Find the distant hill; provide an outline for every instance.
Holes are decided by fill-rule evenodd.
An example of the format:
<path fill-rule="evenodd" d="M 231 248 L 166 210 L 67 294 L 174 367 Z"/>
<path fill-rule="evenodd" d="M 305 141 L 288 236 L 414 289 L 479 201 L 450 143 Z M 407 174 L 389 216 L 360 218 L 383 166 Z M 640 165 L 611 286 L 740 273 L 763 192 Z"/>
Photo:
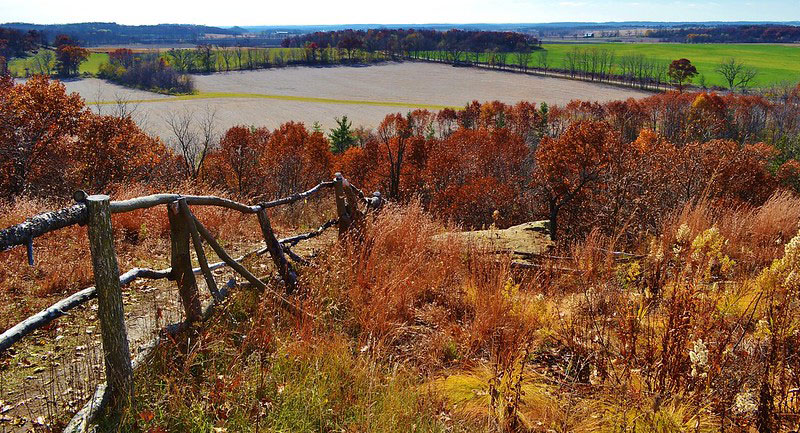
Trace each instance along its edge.
<path fill-rule="evenodd" d="M 288 25 L 215 27 L 211 26 L 186 24 L 130 25 L 101 22 L 58 24 L 5 23 L 0 26 L 25 32 L 32 30 L 40 32 L 46 41 L 52 42 L 57 34 L 66 34 L 84 46 L 128 44 L 184 44 L 211 43 L 218 45 L 278 46 L 285 37 L 302 35 L 310 33 L 346 30 L 391 29 L 408 29 L 444 31 L 455 29 L 470 31 L 515 32 L 532 34 L 538 37 L 572 35 L 587 32 L 609 32 L 631 30 L 639 35 L 642 29 L 651 29 L 665 35 L 676 30 L 696 29 L 726 29 L 735 27 L 756 26 L 788 28 L 800 25 L 799 21 L 785 22 L 670 22 L 629 21 L 625 22 L 565 22 L 543 23 L 479 23 L 457 24 L 453 23 L 399 24 Z M 685 37 L 684 32 L 677 32 L 678 37 Z"/>
<path fill-rule="evenodd" d="M 233 37 L 239 35 L 241 31 L 234 29 L 199 25 L 179 24 L 166 24 L 133 26 L 114 23 L 91 22 L 89 23 L 55 24 L 8 23 L 0 25 L 0 27 L 11 28 L 24 31 L 33 30 L 41 32 L 48 41 L 52 41 L 56 35 L 66 34 L 86 46 L 90 46 L 110 44 L 132 44 L 196 43 L 206 38 L 209 34 Z"/>
<path fill-rule="evenodd" d="M 403 24 L 367 24 L 359 23 L 335 25 L 286 25 L 238 26 L 233 28 L 255 33 L 262 32 L 286 32 L 294 34 L 322 31 L 353 30 L 364 30 L 381 28 L 394 29 L 420 29 L 443 30 L 457 29 L 465 30 L 506 31 L 521 31 L 532 29 L 617 29 L 647 27 L 652 28 L 714 27 L 750 25 L 800 25 L 800 21 L 782 22 L 766 22 L 762 21 L 732 22 L 715 21 L 709 22 L 665 22 L 643 21 L 627 21 L 623 22 L 563 22 L 541 23 L 469 23 L 465 24 L 449 23 Z"/>

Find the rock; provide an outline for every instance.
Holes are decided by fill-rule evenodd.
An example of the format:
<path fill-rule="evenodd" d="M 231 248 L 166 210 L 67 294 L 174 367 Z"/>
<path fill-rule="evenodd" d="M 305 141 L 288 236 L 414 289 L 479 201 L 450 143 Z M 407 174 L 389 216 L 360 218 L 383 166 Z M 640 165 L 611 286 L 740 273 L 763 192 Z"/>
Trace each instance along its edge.
<path fill-rule="evenodd" d="M 448 233 L 440 236 L 457 239 L 468 242 L 473 242 L 486 247 L 491 251 L 501 253 L 505 252 L 512 254 L 515 260 L 528 259 L 534 256 L 547 253 L 553 246 L 549 231 L 549 221 L 544 221 L 529 222 L 503 229 L 492 229 L 464 232 Z"/>

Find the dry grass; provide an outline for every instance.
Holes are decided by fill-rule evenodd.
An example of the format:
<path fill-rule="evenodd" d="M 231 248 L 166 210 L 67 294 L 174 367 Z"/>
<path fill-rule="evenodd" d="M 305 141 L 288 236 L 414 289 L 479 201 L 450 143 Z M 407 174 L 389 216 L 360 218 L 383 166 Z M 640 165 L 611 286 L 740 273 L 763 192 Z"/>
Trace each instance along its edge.
<path fill-rule="evenodd" d="M 800 270 L 799 200 L 790 194 L 777 194 L 759 208 L 748 208 L 703 201 L 679 210 L 666 221 L 662 234 L 641 245 L 634 255 L 615 254 L 616 240 L 597 232 L 555 254 L 563 257 L 542 261 L 542 271 L 520 272 L 510 266 L 511 257 L 441 234 L 453 229 L 426 214 L 417 202 L 388 208 L 366 218 L 358 234 L 322 250 L 310 266 L 300 269 L 303 290 L 298 301 L 316 314 L 316 320 L 298 322 L 283 315 L 259 293 L 241 289 L 190 341 L 180 338 L 167 345 L 137 377 L 138 403 L 122 424 L 130 431 L 206 431 L 217 428 L 233 431 L 361 431 L 613 432 L 618 431 L 669 432 L 765 429 L 780 431 L 794 429 L 799 409 L 793 399 L 799 356 L 796 333 L 800 325 L 797 274 Z M 127 240 L 126 256 L 134 257 L 164 241 L 164 226 L 157 210 L 133 214 L 117 224 L 118 236 Z M 198 216 L 225 239 L 246 240 L 253 235 L 246 222 L 214 209 Z M 304 218 L 307 214 L 296 209 L 274 219 Z M 248 265 L 259 270 L 263 257 Z"/>
<path fill-rule="evenodd" d="M 662 231 L 662 246 L 666 248 L 668 242 L 675 239 L 680 228 L 685 225 L 689 231 L 683 235 L 693 239 L 703 231 L 716 227 L 726 240 L 725 253 L 735 260 L 744 272 L 753 272 L 766 266 L 773 260 L 780 257 L 783 251 L 783 247 L 797 232 L 800 227 L 800 198 L 788 191 L 779 191 L 759 207 L 745 206 L 721 206 L 706 200 L 688 204 L 665 221 Z"/>

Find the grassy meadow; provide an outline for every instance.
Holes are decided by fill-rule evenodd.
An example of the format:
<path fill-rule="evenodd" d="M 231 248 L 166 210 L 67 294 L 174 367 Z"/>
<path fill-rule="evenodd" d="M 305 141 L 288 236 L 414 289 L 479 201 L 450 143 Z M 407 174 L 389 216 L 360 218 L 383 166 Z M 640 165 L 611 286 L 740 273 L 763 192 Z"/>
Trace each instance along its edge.
<path fill-rule="evenodd" d="M 613 52 L 616 64 L 622 56 L 641 55 L 666 65 L 675 59 L 688 58 L 701 74 L 693 80 L 695 84 L 700 83 L 700 76 L 704 77 L 707 86 L 728 86 L 722 76 L 714 70 L 724 59 L 733 58 L 749 67 L 757 69 L 759 74 L 753 82 L 754 86 L 766 86 L 800 82 L 800 46 L 769 44 L 690 44 L 668 43 L 565 43 L 563 44 L 546 44 L 542 46 L 548 53 L 548 68 L 564 69 L 566 55 L 574 50 L 597 49 L 605 49 Z M 529 62 L 529 67 L 540 67 L 539 52 L 532 52 Z M 517 65 L 518 61 L 515 53 L 509 53 L 506 59 L 507 64 Z M 489 53 L 480 56 L 481 62 L 488 62 Z M 466 53 L 460 58 L 472 60 L 472 54 Z"/>
<path fill-rule="evenodd" d="M 108 54 L 106 53 L 91 52 L 89 58 L 81 64 L 79 70 L 81 74 L 86 74 L 93 75 L 98 73 L 101 64 L 108 62 L 109 58 Z M 14 77 L 25 77 L 25 69 L 27 68 L 33 71 L 37 68 L 34 65 L 35 59 L 31 56 L 23 58 L 15 58 L 9 62 L 9 72 Z"/>
<path fill-rule="evenodd" d="M 543 46 L 549 53 L 549 63 L 557 68 L 563 65 L 566 54 L 576 48 L 599 48 L 613 50 L 617 57 L 642 54 L 652 59 L 667 62 L 680 58 L 687 58 L 697 67 L 699 74 L 704 75 L 708 85 L 726 86 L 725 81 L 715 70 L 722 61 L 729 58 L 734 58 L 743 63 L 758 70 L 759 74 L 755 81 L 756 85 L 768 85 L 800 81 L 800 46 L 760 44 L 697 44 L 655 43 L 650 44 L 628 43 L 606 43 L 602 44 L 547 44 Z M 537 66 L 537 59 L 532 55 L 531 66 Z"/>

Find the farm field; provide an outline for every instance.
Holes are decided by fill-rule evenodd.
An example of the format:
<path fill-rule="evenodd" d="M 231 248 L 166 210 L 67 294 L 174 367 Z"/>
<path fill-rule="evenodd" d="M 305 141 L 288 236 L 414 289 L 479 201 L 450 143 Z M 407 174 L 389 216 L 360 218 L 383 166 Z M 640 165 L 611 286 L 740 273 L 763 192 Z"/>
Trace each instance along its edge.
<path fill-rule="evenodd" d="M 543 102 L 562 105 L 574 99 L 605 101 L 648 96 L 648 92 L 576 81 L 434 64 L 407 62 L 364 67 L 298 67 L 253 71 L 222 73 L 194 76 L 198 93 L 194 95 L 173 97 L 129 89 L 96 79 L 75 80 L 66 83 L 68 91 L 80 93 L 95 110 L 107 110 L 121 98 L 137 106 L 137 114 L 146 119 L 143 125 L 147 130 L 164 138 L 169 135 L 165 119 L 170 113 L 188 109 L 200 113 L 208 108 L 216 109 L 218 125 L 221 131 L 237 124 L 274 127 L 291 120 L 302 122 L 309 126 L 317 122 L 326 130 L 335 125 L 335 117 L 348 116 L 354 126 L 377 127 L 387 113 L 409 111 L 419 107 L 436 110 L 448 107 L 461 107 L 473 100 L 483 101 L 496 100 L 511 104 L 521 101 Z"/>
<path fill-rule="evenodd" d="M 688 58 L 705 79 L 708 86 L 727 86 L 727 84 L 715 70 L 724 59 L 732 58 L 758 70 L 760 75 L 754 80 L 754 86 L 766 86 L 785 83 L 797 83 L 800 79 L 800 45 L 760 44 L 688 44 L 666 43 L 571 43 L 543 44 L 542 46 L 548 53 L 548 68 L 565 68 L 565 56 L 576 49 L 607 49 L 613 51 L 617 62 L 622 56 L 639 55 L 667 64 L 675 59 Z M 539 66 L 538 55 L 534 51 L 528 65 L 535 68 Z M 517 64 L 516 54 L 510 53 L 507 59 L 508 64 Z M 488 53 L 480 57 L 482 62 L 487 61 Z M 471 54 L 464 54 L 461 58 L 472 59 Z M 699 83 L 700 75 L 693 82 Z"/>
<path fill-rule="evenodd" d="M 594 43 L 566 42 L 564 43 L 549 43 L 542 45 L 549 53 L 548 63 L 550 68 L 563 68 L 566 54 L 576 49 L 608 49 L 613 51 L 617 59 L 623 56 L 638 55 L 666 63 L 679 58 L 688 58 L 694 64 L 709 86 L 725 86 L 725 82 L 715 70 L 722 61 L 729 58 L 734 58 L 750 67 L 758 69 L 759 75 L 753 84 L 757 86 L 766 86 L 788 82 L 793 83 L 800 81 L 800 45 L 764 44 L 691 44 L 669 43 Z M 101 64 L 108 62 L 108 51 L 118 47 L 101 47 L 92 49 L 89 59 L 80 66 L 80 73 L 96 74 Z M 268 55 L 272 63 L 280 63 L 276 60 L 281 56 L 284 62 L 291 50 L 301 50 L 294 48 L 258 48 L 258 56 Z M 29 66 L 30 58 L 12 60 L 8 66 L 13 76 L 24 76 L 25 68 Z M 158 47 L 151 49 L 138 46 L 133 48 L 136 52 L 155 51 L 165 52 L 166 48 Z M 538 67 L 538 60 L 535 52 L 528 64 L 532 67 Z M 233 70 L 239 70 L 238 60 L 233 58 L 229 67 Z M 250 53 L 246 48 L 243 53 L 242 64 L 246 63 Z M 507 61 L 516 65 L 516 55 L 511 52 Z M 216 68 L 222 67 L 221 59 L 218 59 Z M 488 54 L 481 56 L 482 61 L 486 61 Z M 221 57 L 219 49 L 216 56 Z"/>
<path fill-rule="evenodd" d="M 605 44 L 547 44 L 542 46 L 550 53 L 550 64 L 559 67 L 563 65 L 566 54 L 576 48 L 602 48 L 614 50 L 616 57 L 641 54 L 650 58 L 666 62 L 681 58 L 688 58 L 697 67 L 699 74 L 704 75 L 708 85 L 727 85 L 715 69 L 724 59 L 734 58 L 759 71 L 759 75 L 755 81 L 755 85 L 766 85 L 800 81 L 800 46 L 764 44 L 684 44 L 662 43 L 607 43 Z M 536 65 L 536 60 L 532 59 L 532 65 Z"/>
<path fill-rule="evenodd" d="M 101 64 L 108 62 L 109 57 L 107 53 L 95 52 L 91 52 L 88 59 L 85 62 L 81 63 L 79 71 L 82 74 L 89 74 L 93 75 L 97 73 Z M 17 77 L 25 77 L 25 68 L 35 69 L 34 68 L 31 63 L 33 61 L 32 57 L 28 57 L 24 58 L 15 58 L 9 62 L 9 71 L 12 76 Z"/>

